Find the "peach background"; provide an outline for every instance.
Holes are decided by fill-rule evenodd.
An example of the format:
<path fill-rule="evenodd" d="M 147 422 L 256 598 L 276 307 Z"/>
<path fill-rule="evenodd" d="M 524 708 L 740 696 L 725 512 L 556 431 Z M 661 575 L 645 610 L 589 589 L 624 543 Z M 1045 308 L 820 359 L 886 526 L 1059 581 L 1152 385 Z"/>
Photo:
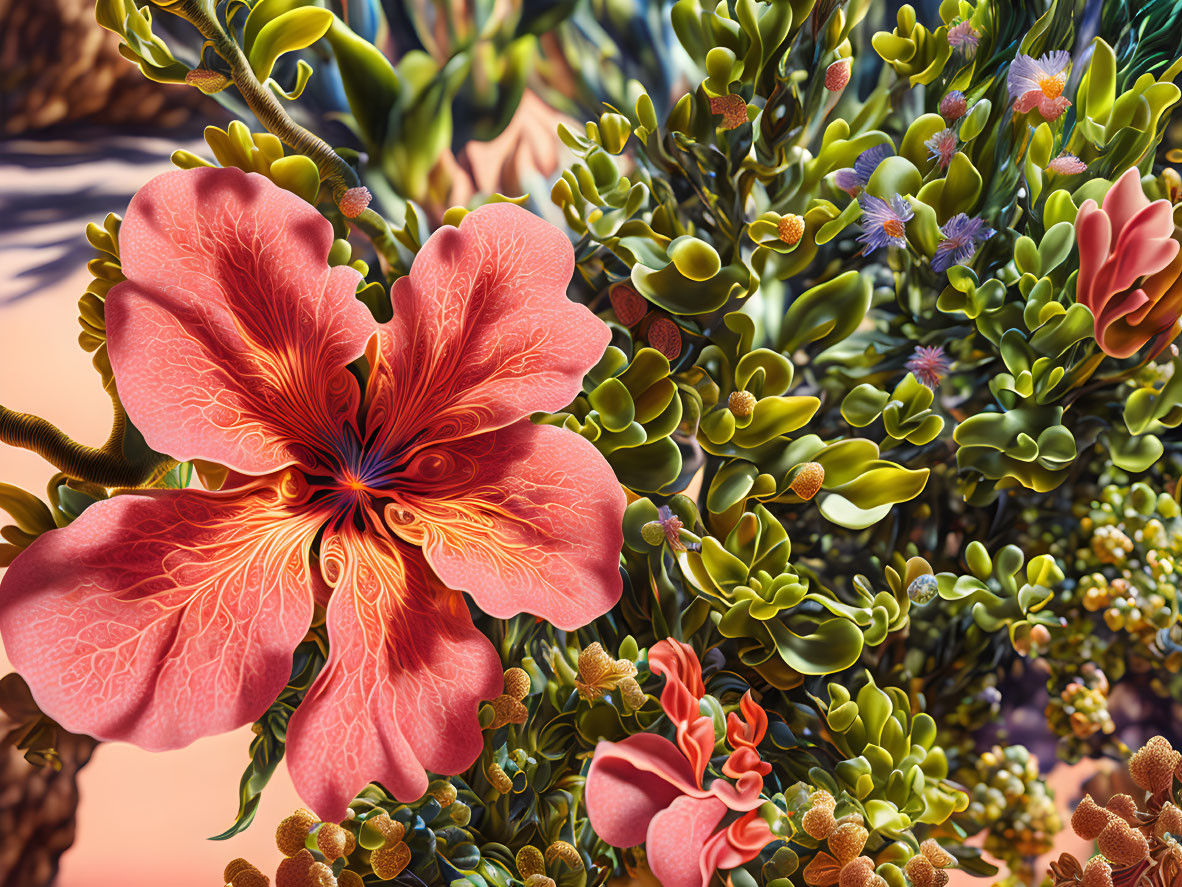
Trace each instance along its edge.
<path fill-rule="evenodd" d="M 155 173 L 169 169 L 168 153 L 179 146 L 205 154 L 205 143 L 101 134 L 88 145 L 70 141 L 9 142 L 0 146 L 0 256 L 5 273 L 0 278 L 0 402 L 13 409 L 37 412 L 82 442 L 98 444 L 108 436 L 110 408 L 87 355 L 77 347 L 76 302 L 89 281 L 85 263 L 91 256 L 83 235 L 86 221 L 100 221 L 107 211 L 121 211 L 133 191 Z M 101 887 L 117 883 L 125 887 L 204 887 L 218 884 L 224 864 L 242 855 L 272 874 L 280 857 L 272 844 L 273 826 L 300 803 L 282 766 L 264 795 L 253 827 L 228 842 L 205 841 L 231 823 L 237 804 L 237 788 L 252 734 L 246 729 L 200 741 L 185 750 L 153 755 L 122 743 L 102 744 L 79 778 L 82 797 L 76 845 L 64 856 L 58 887 Z M 0 479 L 41 494 L 53 470 L 37 456 L 0 445 Z M 527 165 L 544 168 L 554 165 L 556 141 L 538 137 L 537 127 L 516 123 L 502 144 Z M 1060 767 L 1052 780 L 1062 806 L 1076 797 L 1082 771 Z M 468 160 L 473 172 L 504 170 L 500 161 L 481 148 Z M 1057 850 L 1081 850 L 1068 833 Z M 964 876 L 952 884 L 989 883 Z M 0 648 L 0 674 L 10 668 Z"/>

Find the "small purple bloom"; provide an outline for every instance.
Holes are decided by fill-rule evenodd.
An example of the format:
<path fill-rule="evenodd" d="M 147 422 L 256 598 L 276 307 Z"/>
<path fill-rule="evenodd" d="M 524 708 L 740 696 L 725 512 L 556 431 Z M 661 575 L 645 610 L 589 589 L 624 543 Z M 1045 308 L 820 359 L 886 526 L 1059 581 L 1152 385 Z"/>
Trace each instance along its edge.
<path fill-rule="evenodd" d="M 925 142 L 925 146 L 929 149 L 931 159 L 936 160 L 942 170 L 946 170 L 956 152 L 958 141 L 956 133 L 951 129 L 946 129 L 937 133 Z"/>
<path fill-rule="evenodd" d="M 941 116 L 950 123 L 954 122 L 964 116 L 967 110 L 967 98 L 961 90 L 953 90 L 948 93 L 940 100 L 938 109 Z"/>
<path fill-rule="evenodd" d="M 950 370 L 951 363 L 941 346 L 917 346 L 905 365 L 906 369 L 915 375 L 920 383 L 931 389 L 935 389 Z"/>
<path fill-rule="evenodd" d="M 943 239 L 937 246 L 930 265 L 934 271 L 943 272 L 953 265 L 966 263 L 974 254 L 979 242 L 993 235 L 994 231 L 985 226 L 984 220 L 976 217 L 970 217 L 963 213 L 957 213 L 940 230 Z"/>
<path fill-rule="evenodd" d="M 967 57 L 973 55 L 979 43 L 979 34 L 967 21 L 961 21 L 950 28 L 947 35 L 950 46 L 954 49 L 961 49 Z"/>
<path fill-rule="evenodd" d="M 1067 81 L 1067 70 L 1071 62 L 1070 52 L 1059 50 L 1044 55 L 1037 59 L 1027 55 L 1019 53 L 1009 67 L 1007 83 L 1010 98 L 1014 100 L 1014 113 L 1024 114 L 1037 108 L 1041 116 L 1048 121 L 1056 120 L 1071 103 L 1062 93 Z"/>
<path fill-rule="evenodd" d="M 1073 175 L 1083 172 L 1087 169 L 1087 165 L 1076 156 L 1069 153 L 1065 152 L 1051 160 L 1046 169 L 1047 171 L 1059 174 L 1068 175 Z"/>
<path fill-rule="evenodd" d="M 868 183 L 871 176 L 882 162 L 894 153 L 892 146 L 888 144 L 879 144 L 861 153 L 854 164 L 854 170 L 863 187 Z"/>
<path fill-rule="evenodd" d="M 894 154 L 893 147 L 888 144 L 880 144 L 863 151 L 856 160 L 853 167 L 836 170 L 834 183 L 836 187 L 848 193 L 852 196 L 856 196 L 859 190 L 865 187 L 873 173 L 884 159 Z"/>
<path fill-rule="evenodd" d="M 857 239 L 865 245 L 865 253 L 889 245 L 899 247 L 905 247 L 906 221 L 913 218 L 914 212 L 908 201 L 898 194 L 892 196 L 889 201 L 864 193 L 857 198 L 863 212 L 861 223 L 863 230 Z"/>

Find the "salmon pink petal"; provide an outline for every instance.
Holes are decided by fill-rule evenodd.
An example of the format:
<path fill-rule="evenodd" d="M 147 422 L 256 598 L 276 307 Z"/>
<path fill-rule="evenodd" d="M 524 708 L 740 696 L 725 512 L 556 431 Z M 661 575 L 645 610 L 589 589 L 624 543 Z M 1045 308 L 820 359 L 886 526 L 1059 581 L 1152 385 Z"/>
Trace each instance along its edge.
<path fill-rule="evenodd" d="M 702 868 L 704 873 L 737 868 L 755 858 L 775 837 L 766 821 L 754 810 L 749 812 L 709 839 L 701 854 Z"/>
<path fill-rule="evenodd" d="M 1014 104 L 1014 113 L 1026 113 L 1039 106 L 1044 97 L 1041 90 L 1030 90 L 1020 95 L 1016 100 Z"/>
<path fill-rule="evenodd" d="M 327 258 L 333 239 L 332 225 L 310 205 L 261 176 L 234 169 L 206 168 L 169 172 L 155 178 L 134 196 L 120 230 L 121 265 L 127 279 L 108 293 L 105 314 L 110 356 L 121 401 L 150 446 L 181 460 L 200 458 L 258 476 L 295 462 L 314 467 L 339 438 L 342 424 L 355 413 L 359 392 L 345 365 L 361 355 L 377 324 L 354 295 L 360 275 L 349 267 L 328 268 Z"/>
<path fill-rule="evenodd" d="M 225 493 L 162 491 L 122 495 L 90 506 L 69 526 L 44 534 L 14 561 L 0 584 L 0 629 L 8 656 L 29 684 L 40 707 L 70 731 L 132 742 L 151 751 L 180 747 L 202 736 L 221 733 L 256 720 L 276 698 L 290 677 L 293 653 L 311 623 L 316 572 L 309 566 L 308 553 L 317 525 L 310 516 L 291 516 L 277 488 L 267 485 Z"/>
<path fill-rule="evenodd" d="M 1151 204 L 1141 185 L 1140 170 L 1134 166 L 1119 177 L 1107 191 L 1102 202 L 1102 210 L 1109 219 L 1113 232 L 1120 232 L 1137 214 Z"/>
<path fill-rule="evenodd" d="M 654 817 L 649 826 L 644 848 L 651 870 L 663 887 L 707 887 L 715 869 L 704 857 L 703 853 L 723 817 L 728 811 L 726 805 L 715 798 L 697 798 L 683 795 Z"/>
<path fill-rule="evenodd" d="M 499 430 L 424 450 L 410 462 L 386 511 L 387 524 L 405 539 L 423 547 L 427 561 L 447 586 L 468 592 L 484 612 L 499 619 L 528 611 L 563 629 L 575 629 L 608 611 L 618 600 L 623 589 L 618 567 L 625 497 L 613 472 L 594 446 L 578 435 L 554 426 L 537 426 L 524 421 Z"/>
<path fill-rule="evenodd" d="M 602 840 L 616 847 L 636 846 L 643 842 L 654 817 L 678 798 L 688 793 L 704 798 L 707 794 L 699 790 L 688 762 L 674 744 L 663 737 L 648 733 L 637 733 L 617 742 L 600 742 L 595 751 L 585 784 L 585 800 L 592 829 Z"/>
<path fill-rule="evenodd" d="M 410 274 L 397 281 L 391 292 L 394 316 L 381 339 L 382 359 L 370 382 L 371 409 L 383 417 L 390 449 L 424 435 L 433 440 L 453 439 L 506 426 L 536 411 L 554 411 L 568 404 L 579 391 L 583 375 L 601 358 L 610 338 L 609 329 L 584 306 L 569 301 L 565 293 L 574 268 L 573 249 L 560 230 L 514 204 L 489 204 L 465 216 L 459 228 L 444 226 L 434 233 L 415 257 Z"/>
<path fill-rule="evenodd" d="M 1075 223 L 1076 237 L 1079 250 L 1080 268 L 1077 280 L 1077 301 L 1096 313 L 1099 301 L 1105 294 L 1096 293 L 1093 285 L 1097 275 L 1108 258 L 1113 232 L 1109 218 L 1092 199 L 1084 201 L 1077 215 Z"/>
<path fill-rule="evenodd" d="M 475 629 L 463 597 L 435 581 L 418 552 L 381 538 L 374 529 L 364 535 L 349 525 L 321 541 L 321 568 L 333 591 L 327 608 L 330 658 L 288 724 L 287 764 L 299 793 L 323 821 L 344 819 L 349 802 L 371 781 L 379 782 L 398 800 L 409 802 L 420 798 L 428 786 L 427 771 L 455 775 L 470 766 L 484 747 L 477 717 L 478 701 L 496 696 L 502 688 L 502 664 L 488 639 Z"/>

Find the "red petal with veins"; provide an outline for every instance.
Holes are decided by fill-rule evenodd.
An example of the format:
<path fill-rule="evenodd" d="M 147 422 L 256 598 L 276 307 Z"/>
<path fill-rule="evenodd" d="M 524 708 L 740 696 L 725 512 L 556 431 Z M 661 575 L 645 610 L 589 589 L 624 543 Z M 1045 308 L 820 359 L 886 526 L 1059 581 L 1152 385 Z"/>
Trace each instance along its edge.
<path fill-rule="evenodd" d="M 565 630 L 576 629 L 606 612 L 619 600 L 622 588 L 618 565 L 625 497 L 613 471 L 591 443 L 565 429 L 520 422 L 500 430 L 424 450 L 410 462 L 386 511 L 387 523 L 407 540 L 422 546 L 428 562 L 447 586 L 469 592 L 483 611 L 499 619 L 528 611 Z"/>
<path fill-rule="evenodd" d="M 697 787 L 695 775 L 685 757 L 672 742 L 656 734 L 638 733 L 617 742 L 600 742 L 595 751 L 585 784 L 586 807 L 593 830 L 602 840 L 616 847 L 633 847 L 644 841 L 650 823 L 657 814 L 681 796 L 692 793 L 704 798 L 709 795 Z"/>
<path fill-rule="evenodd" d="M 484 748 L 476 711 L 480 700 L 495 697 L 502 689 L 502 665 L 490 641 L 474 627 L 462 595 L 439 586 L 418 552 L 379 537 L 373 530 L 363 535 L 347 524 L 340 533 L 326 536 L 321 545 L 321 569 L 334 589 L 326 612 L 331 651 L 325 667 L 288 724 L 287 764 L 298 791 L 323 821 L 344 819 L 349 802 L 371 781 L 380 782 L 397 800 L 409 802 L 420 798 L 428 785 L 427 771 L 455 775 L 470 766 Z"/>
<path fill-rule="evenodd" d="M 69 731 L 132 742 L 149 750 L 178 748 L 200 737 L 225 732 L 258 719 L 290 679 L 293 652 L 311 622 L 316 571 L 309 566 L 308 551 L 318 523 L 313 516 L 292 516 L 271 485 L 226 492 L 166 491 L 122 495 L 90 506 L 69 526 L 43 535 L 15 560 L 0 584 L 0 630 L 10 659 L 32 689 L 39 706 Z"/>
<path fill-rule="evenodd" d="M 663 887 L 707 887 L 715 868 L 704 857 L 704 851 L 727 810 L 727 806 L 715 798 L 697 798 L 683 795 L 654 817 L 649 826 L 645 847 L 646 856 L 653 873 Z"/>
<path fill-rule="evenodd" d="M 504 427 L 537 411 L 554 411 L 568 404 L 579 391 L 584 374 L 603 356 L 611 331 L 585 307 L 568 301 L 565 293 L 574 268 L 572 246 L 557 228 L 513 204 L 489 204 L 465 216 L 459 228 L 446 226 L 434 232 L 416 256 L 409 275 L 398 280 L 391 293 L 395 313 L 380 341 L 383 357 L 370 382 L 371 415 L 379 415 L 391 450 L 416 438 L 440 441 Z"/>
<path fill-rule="evenodd" d="M 133 197 L 120 230 L 121 264 L 128 281 L 110 290 L 105 309 L 110 358 L 122 403 L 149 445 L 180 460 L 205 459 L 257 476 L 295 462 L 313 466 L 357 407 L 357 386 L 344 366 L 361 355 L 377 324 L 354 295 L 360 275 L 349 267 L 328 268 L 327 257 L 333 238 L 332 225 L 308 204 L 259 175 L 232 169 L 209 168 L 165 173 L 152 180 Z"/>

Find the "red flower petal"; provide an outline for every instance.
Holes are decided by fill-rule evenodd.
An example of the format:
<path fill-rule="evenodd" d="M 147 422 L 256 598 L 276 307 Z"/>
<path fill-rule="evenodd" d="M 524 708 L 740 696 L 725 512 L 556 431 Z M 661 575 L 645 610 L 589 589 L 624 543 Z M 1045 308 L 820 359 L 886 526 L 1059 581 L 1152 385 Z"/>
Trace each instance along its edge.
<path fill-rule="evenodd" d="M 416 437 L 439 441 L 504 427 L 537 411 L 554 411 L 568 404 L 579 391 L 584 374 L 600 359 L 611 336 L 608 328 L 585 307 L 568 301 L 565 292 L 573 270 L 573 249 L 563 234 L 547 222 L 512 204 L 490 204 L 466 215 L 459 228 L 443 227 L 434 233 L 416 256 L 410 273 L 392 287 L 394 315 L 381 339 L 382 359 L 371 377 L 369 397 L 388 428 L 387 447 L 394 449 Z"/>
<path fill-rule="evenodd" d="M 663 887 L 707 887 L 715 868 L 704 856 L 704 851 L 727 810 L 726 805 L 714 798 L 698 798 L 682 796 L 654 817 L 649 826 L 645 847 L 646 854 L 651 870 Z"/>
<path fill-rule="evenodd" d="M 708 795 L 697 788 L 695 777 L 686 759 L 672 742 L 656 734 L 638 733 L 617 742 L 600 742 L 595 751 L 585 784 L 585 797 L 588 814 L 593 830 L 602 840 L 616 847 L 628 847 L 640 844 L 645 838 L 653 818 L 676 799 L 688 793 L 703 797 Z"/>
<path fill-rule="evenodd" d="M 122 739 L 151 750 L 181 747 L 200 737 L 225 732 L 259 718 L 289 680 L 293 652 L 310 625 L 316 573 L 308 565 L 308 550 L 317 527 L 314 518 L 291 518 L 272 486 L 226 492 L 166 491 L 123 495 L 92 505 L 69 526 L 43 535 L 15 560 L 0 584 L 0 626 L 8 656 L 29 684 L 40 707 L 67 729 L 106 739 Z"/>
<path fill-rule="evenodd" d="M 199 458 L 229 466 L 247 474 L 264 474 L 291 463 L 317 464 L 315 451 L 330 446 L 344 420 L 356 413 L 356 384 L 344 366 L 361 355 L 377 324 L 354 295 L 360 275 L 349 267 L 328 268 L 327 257 L 333 238 L 331 225 L 311 206 L 261 176 L 234 169 L 207 168 L 166 173 L 152 180 L 133 197 L 120 231 L 121 263 L 128 281 L 111 289 L 105 311 L 111 361 L 122 403 L 150 446 L 181 460 Z"/>
<path fill-rule="evenodd" d="M 758 815 L 758 811 L 752 810 L 709 839 L 701 854 L 703 871 L 727 870 L 736 868 L 755 858 L 775 837 L 766 821 Z"/>
<path fill-rule="evenodd" d="M 618 601 L 622 588 L 618 565 L 625 497 L 612 471 L 597 450 L 582 437 L 554 426 L 536 426 L 524 421 L 499 430 L 424 450 L 410 464 L 386 511 L 387 523 L 406 539 L 422 546 L 428 563 L 448 586 L 468 592 L 484 612 L 499 619 L 527 611 L 568 630 L 580 627 L 610 609 Z"/>
<path fill-rule="evenodd" d="M 697 785 L 701 785 L 704 773 L 715 744 L 713 720 L 700 712 L 699 701 L 705 694 L 700 661 L 690 645 L 674 639 L 666 639 L 655 643 L 649 654 L 650 669 L 654 674 L 666 676 L 666 683 L 661 693 L 661 706 L 676 727 L 678 745 L 689 761 L 696 778 Z"/>
<path fill-rule="evenodd" d="M 333 589 L 327 612 L 330 646 L 329 660 L 289 723 L 287 754 L 289 769 L 298 791 L 323 821 L 344 819 L 349 802 L 371 781 L 379 782 L 400 801 L 416 801 L 429 784 L 425 769 L 448 775 L 462 772 L 478 757 L 484 744 L 477 720 L 478 701 L 496 696 L 502 687 L 502 666 L 490 641 L 474 627 L 462 595 L 439 586 L 418 552 L 379 538 L 373 529 L 363 535 L 347 523 L 341 532 L 322 540 L 321 567 Z"/>

